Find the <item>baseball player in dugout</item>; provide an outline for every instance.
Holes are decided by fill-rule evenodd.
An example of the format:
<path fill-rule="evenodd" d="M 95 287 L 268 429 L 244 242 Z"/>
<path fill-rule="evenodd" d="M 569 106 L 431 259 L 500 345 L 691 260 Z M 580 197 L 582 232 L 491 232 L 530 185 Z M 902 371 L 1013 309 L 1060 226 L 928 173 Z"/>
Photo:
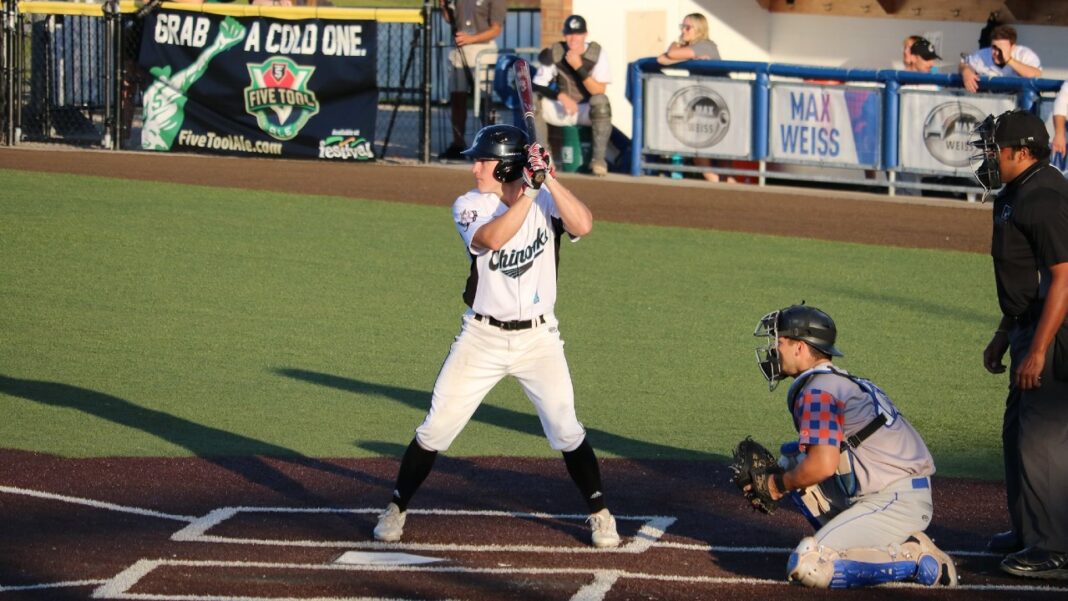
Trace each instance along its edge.
<path fill-rule="evenodd" d="M 480 53 L 488 50 L 492 52 L 482 55 L 481 64 L 492 64 L 496 59 L 496 38 L 502 33 L 507 13 L 506 0 L 439 0 L 443 15 L 452 28 L 454 47 L 448 54 L 446 66 L 450 89 L 450 118 L 452 130 L 452 141 L 449 147 L 439 155 L 441 159 L 463 159 L 462 152 L 466 146 L 465 134 L 467 117 L 467 98 L 473 91 L 472 86 L 477 84 L 477 74 L 473 71 Z"/>
<path fill-rule="evenodd" d="M 1007 501 L 1013 530 L 995 535 L 988 546 L 991 551 L 1009 553 L 1001 563 L 1002 570 L 1018 576 L 1068 579 L 1068 417 L 1068 181 L 1049 163 L 1050 143 L 1044 123 L 1032 113 L 1018 110 L 988 117 L 978 128 L 976 177 L 987 191 L 1004 186 L 995 199 L 993 210 L 992 256 L 997 295 L 1002 317 L 983 355 L 984 367 L 992 373 L 1005 373 L 1004 354 L 1010 354 L 1011 370 L 1002 431 Z"/>
<path fill-rule="evenodd" d="M 614 547 L 620 543 L 614 518 L 606 508 L 597 458 L 576 415 L 573 386 L 554 309 L 557 292 L 558 251 L 565 236 L 573 243 L 590 232 L 594 222 L 589 208 L 554 177 L 548 153 L 537 143 L 529 144 L 524 131 L 510 125 L 491 125 L 480 130 L 464 155 L 475 161 L 471 169 L 475 187 L 458 197 L 453 206 L 453 220 L 471 263 L 463 298 L 468 310 L 462 315 L 461 326 L 435 382 L 428 413 L 403 456 L 391 502 L 380 516 L 374 535 L 377 540 L 391 542 L 401 540 L 409 501 L 431 470 L 438 453 L 448 449 L 490 390 L 507 375 L 515 377 L 533 404 L 551 448 L 561 451 L 567 470 L 588 505 L 593 546 Z M 546 175 L 540 187 L 536 184 L 538 171 Z"/>
<path fill-rule="evenodd" d="M 761 319 L 753 335 L 768 339 L 757 351 L 757 362 L 772 391 L 785 378 L 794 378 L 786 399 L 799 439 L 782 445 L 782 455 L 765 470 L 753 470 L 744 490 L 753 506 L 770 513 L 781 498 L 789 497 L 817 531 L 802 540 L 789 557 L 787 570 L 789 582 L 815 588 L 853 588 L 897 581 L 914 582 L 929 586 L 957 586 L 954 561 L 936 546 L 924 532 L 933 514 L 930 476 L 935 472 L 933 459 L 920 435 L 879 387 L 834 365 L 831 358 L 843 355 L 836 347 L 837 330 L 832 318 L 817 308 L 800 304 L 769 313 Z"/>
<path fill-rule="evenodd" d="M 606 148 L 612 131 L 610 103 L 605 91 L 611 80 L 610 67 L 607 57 L 597 42 L 589 42 L 586 20 L 577 14 L 565 18 L 563 30 L 564 40 L 542 50 L 539 56 L 539 66 L 532 80 L 533 87 L 541 99 L 535 103 L 537 136 L 542 143 L 548 144 L 548 125 L 561 126 L 591 126 L 591 150 L 590 169 L 595 176 L 607 175 Z"/>

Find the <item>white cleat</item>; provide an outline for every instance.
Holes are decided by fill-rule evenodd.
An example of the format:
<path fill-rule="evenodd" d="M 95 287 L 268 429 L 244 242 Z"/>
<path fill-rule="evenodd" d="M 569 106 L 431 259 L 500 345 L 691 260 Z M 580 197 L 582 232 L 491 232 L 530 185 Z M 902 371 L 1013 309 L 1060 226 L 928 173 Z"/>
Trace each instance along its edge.
<path fill-rule="evenodd" d="M 401 512 L 399 508 L 396 504 L 391 502 L 383 512 L 379 516 L 378 523 L 374 530 L 374 538 L 379 541 L 384 542 L 396 542 L 401 539 L 406 518 L 406 512 Z"/>
<path fill-rule="evenodd" d="M 620 538 L 617 532 L 615 519 L 606 508 L 596 513 L 590 515 L 587 521 L 590 525 L 592 533 L 592 545 L 598 548 L 606 548 L 615 547 L 620 544 Z"/>

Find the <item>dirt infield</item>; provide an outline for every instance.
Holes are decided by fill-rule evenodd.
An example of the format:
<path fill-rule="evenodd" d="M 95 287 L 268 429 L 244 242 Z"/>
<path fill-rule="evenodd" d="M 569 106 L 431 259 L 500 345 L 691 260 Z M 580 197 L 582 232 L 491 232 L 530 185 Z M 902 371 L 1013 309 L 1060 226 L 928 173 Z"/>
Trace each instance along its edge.
<path fill-rule="evenodd" d="M 695 462 L 605 460 L 606 493 L 618 519 L 624 546 L 611 552 L 591 549 L 581 514 L 582 503 L 567 477 L 562 461 L 503 458 L 457 459 L 442 457 L 411 508 L 404 541 L 391 545 L 374 543 L 371 534 L 377 510 L 389 498 L 396 460 L 324 460 L 304 458 L 163 459 L 115 458 L 74 460 L 21 452 L 0 451 L 0 505 L 5 531 L 0 540 L 2 599 L 73 599 L 100 598 L 205 599 L 209 598 L 572 599 L 747 599 L 768 597 L 831 598 L 835 594 L 790 588 L 781 583 L 787 552 L 809 529 L 798 514 L 784 510 L 769 518 L 749 511 L 733 489 L 724 466 Z M 987 535 L 1003 528 L 1002 493 L 997 484 L 950 479 L 935 481 L 936 515 L 930 533 L 943 547 L 955 553 L 966 589 L 955 591 L 897 587 L 861 592 L 865 599 L 915 597 L 964 599 L 1051 598 L 1053 591 L 1042 592 L 997 571 L 998 558 L 981 553 Z M 388 551 L 440 561 L 410 565 L 389 564 Z M 61 587 L 27 588 L 60 582 Z"/>
<path fill-rule="evenodd" d="M 989 252 L 990 206 L 951 200 L 895 201 L 885 196 L 794 188 L 707 184 L 702 181 L 614 176 L 604 179 L 567 174 L 560 178 L 589 205 L 597 220 L 703 228 L 782 235 L 895 246 Z M 463 166 L 430 166 L 342 164 L 295 160 L 244 159 L 187 155 L 78 151 L 49 152 L 36 150 L 0 148 L 0 168 L 94 175 L 164 182 L 173 182 L 383 200 L 450 206 L 456 194 L 471 185 L 471 176 Z"/>
<path fill-rule="evenodd" d="M 589 547 L 581 504 L 561 461 L 505 458 L 441 459 L 412 506 L 404 541 L 390 546 L 372 541 L 375 514 L 389 498 L 397 459 L 339 460 L 300 457 L 71 459 L 0 449 L 0 601 L 11 599 L 570 599 L 583 600 L 664 599 L 857 598 L 1050 599 L 1068 594 L 1068 584 L 1013 579 L 997 571 L 998 558 L 981 552 L 988 535 L 1007 527 L 999 483 L 936 478 L 933 537 L 958 560 L 963 588 L 951 591 L 894 586 L 848 593 L 805 590 L 784 586 L 783 575 L 788 550 L 810 530 L 799 515 L 785 510 L 770 518 L 749 512 L 729 483 L 724 466 L 694 462 L 610 460 L 603 463 L 607 495 L 625 541 L 619 550 L 597 551 Z M 567 175 L 565 180 L 602 220 L 708 228 L 889 245 L 985 252 L 988 245 L 990 208 L 946 201 L 908 203 L 865 195 L 610 177 L 606 180 Z M 471 179 L 462 167 L 363 165 L 98 152 L 0 149 L 0 168 L 72 173 L 446 205 Z"/>

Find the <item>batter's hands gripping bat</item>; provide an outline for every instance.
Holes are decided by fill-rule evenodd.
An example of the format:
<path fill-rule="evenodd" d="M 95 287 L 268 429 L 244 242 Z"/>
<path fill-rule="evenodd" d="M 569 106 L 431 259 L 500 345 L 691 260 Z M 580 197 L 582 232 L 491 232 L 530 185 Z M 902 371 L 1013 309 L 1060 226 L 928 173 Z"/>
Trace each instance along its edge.
<path fill-rule="evenodd" d="M 533 90 L 527 61 L 523 59 L 517 59 L 513 65 L 515 85 L 523 118 L 524 126 L 527 136 L 531 143 L 537 142 L 534 112 L 534 105 Z M 544 182 L 546 173 L 543 168 L 534 173 L 533 181 L 538 188 Z"/>

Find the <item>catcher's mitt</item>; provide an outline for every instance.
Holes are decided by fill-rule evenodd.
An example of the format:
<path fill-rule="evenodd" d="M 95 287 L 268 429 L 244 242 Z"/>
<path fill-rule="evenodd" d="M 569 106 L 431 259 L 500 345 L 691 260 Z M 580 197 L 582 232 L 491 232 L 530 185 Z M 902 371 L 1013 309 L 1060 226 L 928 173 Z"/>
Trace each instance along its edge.
<path fill-rule="evenodd" d="M 767 485 L 767 475 L 783 472 L 776 459 L 768 450 L 750 437 L 746 437 L 737 446 L 733 454 L 733 460 L 729 467 L 732 473 L 732 481 L 741 490 L 754 509 L 767 514 L 773 513 L 778 505 L 777 501 L 773 500 Z M 750 486 L 749 491 L 744 490 L 746 486 Z"/>

